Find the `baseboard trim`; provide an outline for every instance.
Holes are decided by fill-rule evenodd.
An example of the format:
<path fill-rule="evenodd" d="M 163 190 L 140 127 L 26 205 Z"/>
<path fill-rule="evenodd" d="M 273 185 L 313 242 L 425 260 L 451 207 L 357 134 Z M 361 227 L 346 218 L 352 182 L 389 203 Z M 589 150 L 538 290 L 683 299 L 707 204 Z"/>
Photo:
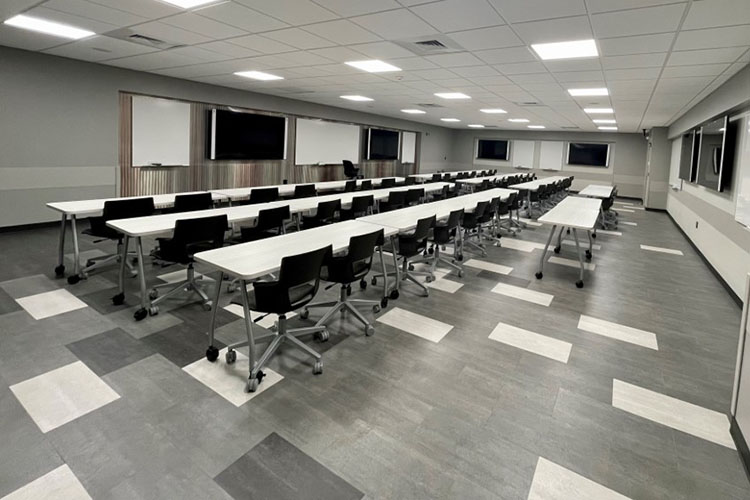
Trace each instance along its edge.
<path fill-rule="evenodd" d="M 743 303 L 741 298 L 734 292 L 730 286 L 695 244 L 687 234 L 680 226 L 667 210 L 666 213 L 675 226 L 685 238 L 700 257 L 704 263 L 711 271 L 741 310 L 743 307 Z"/>
<path fill-rule="evenodd" d="M 50 227 L 59 226 L 61 221 L 51 221 L 49 222 L 44 222 L 28 224 L 10 226 L 0 227 L 0 233 L 4 233 L 15 232 L 34 229 L 38 229 Z"/>
<path fill-rule="evenodd" d="M 750 449 L 734 416 L 730 416 L 730 432 L 739 454 L 746 474 L 750 481 Z"/>

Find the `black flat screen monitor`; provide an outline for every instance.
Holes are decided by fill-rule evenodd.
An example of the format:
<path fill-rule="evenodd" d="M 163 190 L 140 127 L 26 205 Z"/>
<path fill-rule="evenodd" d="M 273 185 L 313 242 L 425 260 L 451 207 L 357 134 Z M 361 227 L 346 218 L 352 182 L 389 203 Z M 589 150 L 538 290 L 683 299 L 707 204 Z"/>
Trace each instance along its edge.
<path fill-rule="evenodd" d="M 568 144 L 568 150 L 567 165 L 579 165 L 597 167 L 608 167 L 609 159 L 609 144 L 595 143 L 574 143 L 572 142 Z"/>
<path fill-rule="evenodd" d="M 369 128 L 368 147 L 368 151 L 367 158 L 373 160 L 396 160 L 399 156 L 399 132 L 395 131 Z"/>
<path fill-rule="evenodd" d="M 506 140 L 490 140 L 480 139 L 478 142 L 477 155 L 477 159 L 504 160 L 509 160 L 509 142 Z"/>
<path fill-rule="evenodd" d="M 286 117 L 263 115 L 237 111 L 213 109 L 209 113 L 209 138 L 208 157 L 213 160 L 284 160 L 286 151 Z"/>

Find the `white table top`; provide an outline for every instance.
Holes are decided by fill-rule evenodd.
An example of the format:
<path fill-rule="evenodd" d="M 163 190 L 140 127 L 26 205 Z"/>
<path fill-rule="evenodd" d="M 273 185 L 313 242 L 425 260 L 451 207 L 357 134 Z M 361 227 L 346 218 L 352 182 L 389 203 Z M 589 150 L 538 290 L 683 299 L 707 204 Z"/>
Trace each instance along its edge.
<path fill-rule="evenodd" d="M 483 177 L 477 177 L 465 179 L 460 179 L 455 182 L 475 185 L 481 184 L 484 180 L 488 180 L 492 182 L 507 179 L 505 178 L 512 177 L 519 174 L 500 174 L 496 175 Z"/>
<path fill-rule="evenodd" d="M 568 196 L 545 214 L 537 219 L 538 222 L 549 225 L 556 225 L 579 229 L 592 230 L 595 226 L 600 212 L 601 200 L 597 198 L 586 198 L 574 196 Z"/>
<path fill-rule="evenodd" d="M 336 181 L 329 181 L 313 183 L 290 184 L 272 185 L 232 188 L 228 188 L 212 190 L 213 193 L 217 193 L 233 200 L 245 198 L 249 197 L 253 189 L 278 188 L 280 196 L 290 196 L 294 194 L 295 186 L 306 184 L 314 184 L 318 192 L 341 190 L 345 189 L 346 180 L 338 180 Z M 360 186 L 364 180 L 371 180 L 374 187 L 381 184 L 383 179 L 388 178 L 394 178 L 398 184 L 406 179 L 402 177 L 384 177 L 386 178 L 357 179 L 357 185 Z"/>
<path fill-rule="evenodd" d="M 78 216 L 82 215 L 91 216 L 101 215 L 104 205 L 106 201 L 133 199 L 149 197 L 154 198 L 154 204 L 156 208 L 165 208 L 173 205 L 176 195 L 182 195 L 203 193 L 207 191 L 194 191 L 187 192 L 152 195 L 99 199 L 70 201 L 62 202 L 50 202 L 45 205 L 51 209 L 67 215 L 74 215 Z M 212 197 L 214 201 L 225 201 L 227 197 L 218 193 L 212 192 Z"/>
<path fill-rule="evenodd" d="M 120 232 L 132 237 L 140 237 L 167 234 L 172 232 L 177 220 L 207 217 L 226 214 L 229 223 L 254 222 L 257 218 L 261 210 L 282 206 L 289 206 L 292 214 L 314 211 L 321 202 L 340 199 L 344 209 L 350 206 L 354 197 L 373 195 L 376 200 L 387 199 L 389 191 L 402 191 L 415 188 L 408 186 L 398 187 L 367 191 L 359 191 L 296 199 L 282 200 L 266 203 L 221 208 L 172 214 L 162 214 L 150 216 L 108 221 L 107 225 Z M 419 187 L 425 189 L 425 193 L 439 191 L 448 183 L 441 182 L 425 184 Z"/>
<path fill-rule="evenodd" d="M 539 186 L 551 184 L 568 178 L 571 176 L 551 176 L 549 177 L 539 178 L 535 180 L 513 185 L 509 186 L 510 188 L 517 189 L 522 189 L 530 191 L 538 191 Z"/>
<path fill-rule="evenodd" d="M 195 254 L 195 260 L 232 276 L 248 280 L 278 271 L 283 257 L 303 253 L 332 245 L 334 253 L 346 250 L 352 236 L 370 233 L 379 229 L 377 226 L 353 220 L 268 238 L 262 240 L 224 247 Z M 395 233 L 394 229 L 383 228 L 386 236 Z"/>
<path fill-rule="evenodd" d="M 610 197 L 614 189 L 614 187 L 610 185 L 596 185 L 592 184 L 587 186 L 578 193 L 580 197 L 581 196 L 599 198 L 605 199 Z"/>
<path fill-rule="evenodd" d="M 448 217 L 451 211 L 463 209 L 469 212 L 473 211 L 477 203 L 483 201 L 488 201 L 498 196 L 505 200 L 513 193 L 518 191 L 509 189 L 496 188 L 477 193 L 469 194 L 447 199 L 368 216 L 362 217 L 357 220 L 384 227 L 391 227 L 403 232 L 415 228 L 418 220 L 435 215 L 438 220 Z"/>

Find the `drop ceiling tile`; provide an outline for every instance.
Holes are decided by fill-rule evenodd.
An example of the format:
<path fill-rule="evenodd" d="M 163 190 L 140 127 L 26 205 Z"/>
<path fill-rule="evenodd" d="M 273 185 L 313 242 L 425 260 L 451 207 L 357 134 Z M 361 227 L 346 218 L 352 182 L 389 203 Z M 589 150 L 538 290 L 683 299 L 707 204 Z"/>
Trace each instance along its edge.
<path fill-rule="evenodd" d="M 172 54 L 171 51 L 160 51 L 152 53 L 127 57 L 123 58 L 106 61 L 105 64 L 131 69 L 143 71 L 190 65 L 196 63 L 192 57 L 178 54 Z"/>
<path fill-rule="evenodd" d="M 661 33 L 659 34 L 643 35 L 601 39 L 598 42 L 603 56 L 609 56 L 624 55 L 644 53 L 667 52 L 669 50 L 676 33 Z"/>
<path fill-rule="evenodd" d="M 5 0 L 0 3 L 0 19 L 4 20 L 22 12 L 39 4 L 39 0 Z"/>
<path fill-rule="evenodd" d="M 147 53 L 156 51 L 156 49 L 133 43 L 103 36 L 95 36 L 56 47 L 45 51 L 46 53 L 54 55 L 90 61 L 98 61 Z"/>
<path fill-rule="evenodd" d="M 350 48 L 359 52 L 370 58 L 385 60 L 398 58 L 413 57 L 414 54 L 400 46 L 388 41 L 380 41 L 382 42 L 377 42 L 362 44 L 351 45 Z"/>
<path fill-rule="evenodd" d="M 661 67 L 666 59 L 667 53 L 652 53 L 650 54 L 622 55 L 620 56 L 608 56 L 602 58 L 602 64 L 605 70 L 612 69 L 644 68 L 649 67 Z"/>
<path fill-rule="evenodd" d="M 576 16 L 565 18 L 529 22 L 514 24 L 515 31 L 522 40 L 529 44 L 589 39 L 593 38 L 588 16 Z"/>
<path fill-rule="evenodd" d="M 300 49 L 309 49 L 329 47 L 336 44 L 326 39 L 298 28 L 290 28 L 281 30 L 264 33 L 263 36 Z"/>
<path fill-rule="evenodd" d="M 56 10 L 96 20 L 120 27 L 123 27 L 148 21 L 147 18 L 127 12 L 121 9 L 115 9 L 85 0 L 49 0 L 44 5 L 45 7 Z M 0 7 L 0 12 L 2 12 L 2 7 Z"/>
<path fill-rule="evenodd" d="M 532 73 L 528 74 L 522 74 L 512 75 L 508 78 L 515 83 L 521 85 L 523 88 L 528 90 L 526 86 L 528 84 L 554 82 L 555 80 L 551 74 L 547 73 Z"/>
<path fill-rule="evenodd" d="M 683 31 L 678 34 L 673 50 L 677 51 L 714 48 L 740 46 L 745 46 L 750 45 L 750 26 L 745 25 L 739 26 L 696 30 L 688 31 Z"/>
<path fill-rule="evenodd" d="M 686 77 L 701 76 L 718 76 L 730 66 L 727 62 L 722 64 L 687 65 L 683 66 L 669 66 L 665 68 L 662 74 L 662 78 Z"/>
<path fill-rule="evenodd" d="M 24 14 L 68 25 L 102 34 L 119 28 L 119 26 L 108 23 L 95 20 L 42 7 L 38 7 L 25 12 Z M 69 40 L 61 38 L 63 42 Z"/>
<path fill-rule="evenodd" d="M 279 29 L 287 27 L 287 24 L 283 22 L 239 4 L 231 2 L 225 2 L 195 10 L 195 14 L 227 24 L 241 29 L 251 33 L 256 33 Z"/>
<path fill-rule="evenodd" d="M 398 66 L 404 70 L 417 70 L 438 68 L 437 65 L 421 57 L 412 57 L 410 58 L 402 58 L 398 60 Z"/>
<path fill-rule="evenodd" d="M 440 69 L 418 70 L 412 73 L 426 80 L 430 80 L 451 79 L 456 78 L 456 75 L 448 69 L 438 68 Z"/>
<path fill-rule="evenodd" d="M 517 47 L 498 49 L 492 49 L 473 52 L 474 54 L 488 64 L 499 64 L 523 62 L 532 62 L 536 60 L 528 48 L 524 46 L 525 47 Z M 499 68 L 502 72 L 502 68 Z"/>
<path fill-rule="evenodd" d="M 159 18 L 180 13 L 184 10 L 177 7 L 166 3 L 152 0 L 92 0 L 92 2 L 98 4 L 110 7 L 114 9 L 125 11 L 148 19 Z"/>
<path fill-rule="evenodd" d="M 472 82 L 478 85 L 485 86 L 492 86 L 512 84 L 512 81 L 506 77 L 501 75 L 493 75 L 491 76 L 478 76 L 469 78 Z"/>
<path fill-rule="evenodd" d="M 676 4 L 598 14 L 592 15 L 591 20 L 597 38 L 607 38 L 621 36 L 637 35 L 668 32 L 676 31 L 685 9 L 685 3 Z"/>
<path fill-rule="evenodd" d="M 460 52 L 458 53 L 442 54 L 430 56 L 424 58 L 440 66 L 450 68 L 454 67 L 469 66 L 482 65 L 482 61 L 470 53 L 468 52 Z"/>
<path fill-rule="evenodd" d="M 33 32 L 3 24 L 0 24 L 0 45 L 20 48 L 28 50 L 41 50 L 46 49 L 64 44 L 70 40 L 55 36 L 47 35 L 46 34 Z"/>
<path fill-rule="evenodd" d="M 309 53 L 324 57 L 333 61 L 343 63 L 349 61 L 357 61 L 363 59 L 362 54 L 346 47 L 338 46 L 340 47 L 332 47 L 310 50 Z"/>
<path fill-rule="evenodd" d="M 239 3 L 292 25 L 300 25 L 327 21 L 339 17 L 332 12 L 308 0 L 234 0 Z"/>
<path fill-rule="evenodd" d="M 454 68 L 451 69 L 452 72 L 462 77 L 466 77 L 471 78 L 475 77 L 492 76 L 497 76 L 501 74 L 498 71 L 490 66 L 482 65 L 477 65 L 475 66 L 470 66 Z"/>
<path fill-rule="evenodd" d="M 546 67 L 541 62 L 535 61 L 530 62 L 510 63 L 495 65 L 494 67 L 503 74 L 508 75 L 515 75 L 533 73 L 547 73 Z"/>
<path fill-rule="evenodd" d="M 136 33 L 154 38 L 175 44 L 182 44 L 189 45 L 212 41 L 211 38 L 189 31 L 176 27 L 157 21 L 137 25 L 131 28 Z"/>
<path fill-rule="evenodd" d="M 675 3 L 675 0 L 628 0 L 625 5 L 622 0 L 587 0 L 588 9 L 590 13 L 598 13 L 618 10 L 622 10 L 625 8 L 637 8 L 655 6 L 673 3 Z"/>
<path fill-rule="evenodd" d="M 681 29 L 686 30 L 726 26 L 734 26 L 744 24 L 750 24 L 750 7 L 747 0 L 702 0 L 698 1 L 693 1 L 687 16 Z"/>
<path fill-rule="evenodd" d="M 468 50 L 478 50 L 498 48 L 514 47 L 524 45 L 523 41 L 517 36 L 509 26 L 496 26 L 498 27 L 485 28 L 451 33 L 449 37 L 464 48 Z"/>
<path fill-rule="evenodd" d="M 498 10 L 506 21 L 513 23 L 562 17 L 567 17 L 587 14 L 585 5 L 583 0 L 556 0 L 552 1 L 546 0 L 489 0 Z"/>
<path fill-rule="evenodd" d="M 292 52 L 298 50 L 297 48 L 266 37 L 262 35 L 246 35 L 248 36 L 234 38 L 226 41 L 229 43 L 263 54 L 274 54 L 288 52 Z"/>
<path fill-rule="evenodd" d="M 304 30 L 342 45 L 346 45 L 378 41 L 380 37 L 347 20 L 338 20 L 305 26 Z"/>
<path fill-rule="evenodd" d="M 602 66 L 601 65 L 600 58 L 585 58 L 581 59 L 557 60 L 545 61 L 544 64 L 549 71 L 554 73 L 559 72 L 582 71 L 593 71 L 600 70 Z"/>
<path fill-rule="evenodd" d="M 435 29 L 407 9 L 397 10 L 373 14 L 352 18 L 351 20 L 368 30 L 375 33 L 386 40 L 397 40 L 403 38 L 409 38 L 438 33 Z"/>
<path fill-rule="evenodd" d="M 719 63 L 731 63 L 737 60 L 747 49 L 747 47 L 728 47 L 730 48 L 707 49 L 703 50 L 683 51 L 672 52 L 667 61 L 667 66 L 691 65 Z"/>
<path fill-rule="evenodd" d="M 221 39 L 245 35 L 244 31 L 235 27 L 201 16 L 186 11 L 185 13 L 161 19 L 161 22 L 206 36 L 212 39 Z"/>
<path fill-rule="evenodd" d="M 639 68 L 637 69 L 619 69 L 605 70 L 605 76 L 608 82 L 616 80 L 629 80 L 652 79 L 658 78 L 660 72 L 660 68 Z"/>
<path fill-rule="evenodd" d="M 349 17 L 361 15 L 394 9 L 401 7 L 395 0 L 379 0 L 375 1 L 371 0 L 315 0 L 316 3 L 337 14 L 342 17 Z"/>
<path fill-rule="evenodd" d="M 256 51 L 236 44 L 223 41 L 216 41 L 194 46 L 196 47 L 211 51 L 220 54 L 229 58 L 245 58 L 260 55 L 267 52 Z M 290 50 L 294 50 L 291 47 Z"/>
<path fill-rule="evenodd" d="M 445 0 L 413 7 L 411 11 L 440 31 L 447 32 L 474 29 L 504 24 L 502 19 L 486 0 Z"/>

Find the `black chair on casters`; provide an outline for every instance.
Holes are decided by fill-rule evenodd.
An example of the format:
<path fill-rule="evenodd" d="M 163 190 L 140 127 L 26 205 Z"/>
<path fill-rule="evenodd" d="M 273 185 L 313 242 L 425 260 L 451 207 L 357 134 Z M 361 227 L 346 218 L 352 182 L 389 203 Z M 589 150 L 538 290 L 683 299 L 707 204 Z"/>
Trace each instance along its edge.
<path fill-rule="evenodd" d="M 318 203 L 316 214 L 311 216 L 303 216 L 302 221 L 302 229 L 308 229 L 325 225 L 335 222 L 336 213 L 341 211 L 341 200 L 337 199 Z"/>
<path fill-rule="evenodd" d="M 172 238 L 157 238 L 158 248 L 154 254 L 156 260 L 166 262 L 170 265 L 175 263 L 187 265 L 187 278 L 176 285 L 172 283 L 167 283 L 154 286 L 150 291 L 151 305 L 151 314 L 158 314 L 158 304 L 168 298 L 183 291 L 196 293 L 201 298 L 204 309 L 210 310 L 212 306 L 211 300 L 195 278 L 193 254 L 223 246 L 225 233 L 228 222 L 226 214 L 216 216 L 177 220 Z M 163 295 L 159 296 L 159 288 L 172 287 L 168 292 Z"/>
<path fill-rule="evenodd" d="M 366 180 L 362 180 L 361 184 L 360 185 L 360 190 L 363 191 L 368 191 L 373 189 L 372 181 L 368 179 Z"/>
<path fill-rule="evenodd" d="M 85 267 L 76 275 L 72 275 L 67 278 L 67 282 L 72 285 L 87 277 L 88 273 L 111 263 L 119 262 L 121 258 L 121 245 L 125 236 L 106 225 L 108 221 L 113 220 L 140 217 L 153 215 L 155 211 L 153 198 L 148 197 L 144 198 L 137 198 L 105 201 L 103 209 L 102 216 L 89 218 L 90 228 L 83 230 L 82 233 L 97 238 L 96 243 L 109 240 L 117 242 L 116 253 L 92 258 L 87 261 Z M 137 274 L 130 261 L 126 263 L 133 277 Z"/>
<path fill-rule="evenodd" d="M 467 245 L 480 252 L 482 256 L 487 256 L 486 251 L 482 242 L 482 231 L 481 226 L 484 215 L 489 206 L 490 202 L 489 201 L 478 202 L 473 212 L 469 212 L 465 213 L 462 222 L 462 227 L 464 230 L 462 241 L 462 248 Z M 477 242 L 471 241 L 473 238 L 477 238 Z"/>
<path fill-rule="evenodd" d="M 206 192 L 204 193 L 196 193 L 192 194 L 178 195 L 175 197 L 174 206 L 167 212 L 174 213 L 181 213 L 209 209 L 213 207 L 213 201 L 211 193 Z"/>
<path fill-rule="evenodd" d="M 380 301 L 370 300 L 352 299 L 348 297 L 351 293 L 351 283 L 359 280 L 362 290 L 368 285 L 364 278 L 370 272 L 376 247 L 384 245 L 384 234 L 382 229 L 371 233 L 350 237 L 348 251 L 346 255 L 332 257 L 323 267 L 321 271 L 321 279 L 327 282 L 336 283 L 341 285 L 339 300 L 326 302 L 308 304 L 300 315 L 303 320 L 308 318 L 310 308 L 331 307 L 315 325 L 321 326 L 327 323 L 336 312 L 347 310 L 365 326 L 365 335 L 370 336 L 376 331 L 372 325 L 355 306 L 362 306 L 371 307 L 375 314 L 388 304 L 385 298 Z"/>
<path fill-rule="evenodd" d="M 439 173 L 434 173 L 431 178 L 431 182 L 439 182 L 442 180 L 443 176 Z"/>
<path fill-rule="evenodd" d="M 271 188 L 252 188 L 249 199 L 240 204 L 253 204 L 266 203 L 276 201 L 279 199 L 279 190 L 276 186 Z"/>
<path fill-rule="evenodd" d="M 301 184 L 295 186 L 293 197 L 295 199 L 311 197 L 317 196 L 317 192 L 314 184 Z"/>
<path fill-rule="evenodd" d="M 451 211 L 448 218 L 443 222 L 437 222 L 434 228 L 431 240 L 433 244 L 428 252 L 433 256 L 425 256 L 419 261 L 432 263 L 430 271 L 433 275 L 439 262 L 442 263 L 458 271 L 458 277 L 463 277 L 463 267 L 460 263 L 463 259 L 461 247 L 461 223 L 464 213 L 463 209 Z M 453 244 L 454 248 L 452 257 L 442 254 L 441 248 L 448 244 Z"/>
<path fill-rule="evenodd" d="M 321 374 L 323 367 L 321 355 L 296 337 L 315 333 L 321 341 L 329 337 L 326 326 L 317 326 L 294 329 L 288 329 L 286 314 L 305 306 L 313 300 L 319 288 L 321 268 L 331 257 L 333 249 L 330 245 L 321 249 L 282 258 L 277 281 L 257 281 L 252 283 L 252 291 L 248 292 L 244 284 L 240 288 L 239 298 L 233 298 L 232 303 L 242 305 L 247 324 L 247 341 L 229 345 L 226 354 L 226 363 L 231 364 L 236 361 L 236 348 L 247 345 L 250 352 L 250 371 L 246 388 L 247 392 L 255 392 L 265 375 L 262 370 L 283 342 L 287 342 L 315 359 L 313 374 Z M 278 315 L 277 331 L 271 336 L 272 340 L 255 363 L 255 341 L 265 341 L 268 337 L 254 339 L 249 324 L 251 311 Z M 218 349 L 211 345 L 207 352 L 207 357 L 211 362 L 218 358 Z"/>
<path fill-rule="evenodd" d="M 382 188 L 386 188 L 395 187 L 396 183 L 396 179 L 394 178 L 383 178 L 381 182 L 380 187 Z"/>
<path fill-rule="evenodd" d="M 344 192 L 353 192 L 357 190 L 357 181 L 355 180 L 347 180 L 345 184 Z"/>
<path fill-rule="evenodd" d="M 351 207 L 348 209 L 342 209 L 340 212 L 340 218 L 342 221 L 349 220 L 367 215 L 372 213 L 374 205 L 374 195 L 364 195 L 362 196 L 357 196 L 352 198 Z"/>
<path fill-rule="evenodd" d="M 355 167 L 351 161 L 347 160 L 343 160 L 342 163 L 343 163 L 344 173 L 345 177 L 349 179 L 357 179 L 359 172 L 359 168 Z"/>
<path fill-rule="evenodd" d="M 384 212 L 399 209 L 404 207 L 406 203 L 406 191 L 392 191 L 387 194 L 389 195 L 387 201 L 383 201 L 379 203 L 379 211 Z"/>
<path fill-rule="evenodd" d="M 406 191 L 405 204 L 407 206 L 412 206 L 421 203 L 425 196 L 425 188 L 413 188 Z"/>
<path fill-rule="evenodd" d="M 285 223 L 291 218 L 289 206 L 284 204 L 284 206 L 261 210 L 259 211 L 256 225 L 252 227 L 240 227 L 241 233 L 241 242 L 254 241 L 285 233 Z"/>
<path fill-rule="evenodd" d="M 416 178 L 412 177 L 406 177 L 404 184 L 406 186 L 410 186 L 416 184 Z"/>

